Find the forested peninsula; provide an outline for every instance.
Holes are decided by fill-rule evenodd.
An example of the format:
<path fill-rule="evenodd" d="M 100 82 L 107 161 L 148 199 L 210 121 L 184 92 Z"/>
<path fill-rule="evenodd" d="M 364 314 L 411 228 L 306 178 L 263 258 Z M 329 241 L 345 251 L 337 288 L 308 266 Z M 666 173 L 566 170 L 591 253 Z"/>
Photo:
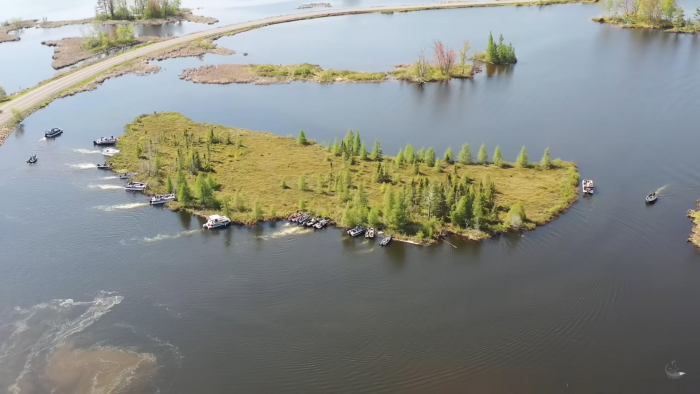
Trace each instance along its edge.
<path fill-rule="evenodd" d="M 524 146 L 514 163 L 506 162 L 497 146 L 491 159 L 483 144 L 474 158 L 469 144 L 464 144 L 456 155 L 450 147 L 439 157 L 433 147 L 416 150 L 410 143 L 393 157 L 383 154 L 380 140 L 366 144 L 358 132 L 350 130 L 343 139 L 323 145 L 308 139 L 302 130 L 297 136 L 284 137 L 269 133 L 195 122 L 177 113 L 168 112 L 141 116 L 127 126 L 117 146 L 121 153 L 109 159 L 117 172 L 138 172 L 137 180 L 149 182 L 150 193 L 177 192 L 178 201 L 170 203 L 170 208 L 187 210 L 200 215 L 223 213 L 239 224 L 251 224 L 262 221 L 282 219 L 299 210 L 330 217 L 344 228 L 364 223 L 390 231 L 400 238 L 427 242 L 442 231 L 458 233 L 475 240 L 513 229 L 532 229 L 551 220 L 569 207 L 577 197 L 578 174 L 573 163 L 550 159 L 548 149 L 538 164 L 530 162 Z"/>

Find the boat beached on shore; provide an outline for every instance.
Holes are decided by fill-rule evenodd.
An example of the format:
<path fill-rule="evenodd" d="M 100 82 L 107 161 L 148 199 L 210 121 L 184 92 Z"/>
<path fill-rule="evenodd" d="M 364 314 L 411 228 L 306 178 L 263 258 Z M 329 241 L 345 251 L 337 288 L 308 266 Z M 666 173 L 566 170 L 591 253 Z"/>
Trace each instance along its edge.
<path fill-rule="evenodd" d="M 154 205 L 161 205 L 166 203 L 170 201 L 175 201 L 176 199 L 176 195 L 172 193 L 168 194 L 156 195 L 149 200 L 149 204 Z"/>
<path fill-rule="evenodd" d="M 231 221 L 228 217 L 219 215 L 210 215 L 207 222 L 202 226 L 206 229 L 214 229 L 226 227 L 231 225 Z"/>
<path fill-rule="evenodd" d="M 144 191 L 147 187 L 147 183 L 139 182 L 129 182 L 123 187 L 128 191 Z"/>
<path fill-rule="evenodd" d="M 133 177 L 137 175 L 137 173 L 121 173 L 119 176 L 120 179 L 128 179 Z"/>

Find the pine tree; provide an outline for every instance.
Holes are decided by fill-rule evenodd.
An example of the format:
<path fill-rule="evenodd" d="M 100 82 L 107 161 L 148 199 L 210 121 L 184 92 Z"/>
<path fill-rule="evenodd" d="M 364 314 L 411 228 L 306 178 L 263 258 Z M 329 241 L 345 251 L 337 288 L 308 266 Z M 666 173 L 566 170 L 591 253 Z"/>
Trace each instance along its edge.
<path fill-rule="evenodd" d="M 487 155 L 485 144 L 482 144 L 478 153 L 477 159 L 477 163 L 483 165 L 488 164 L 488 153 Z"/>
<path fill-rule="evenodd" d="M 429 210 L 430 208 L 431 215 L 441 220 L 445 219 L 449 213 L 449 207 L 447 206 L 446 197 L 442 185 L 435 181 L 431 186 L 431 200 Z"/>
<path fill-rule="evenodd" d="M 428 167 L 434 167 L 436 162 L 436 157 L 435 150 L 431 147 L 429 147 L 425 154 L 425 162 Z"/>
<path fill-rule="evenodd" d="M 408 209 L 405 192 L 401 191 L 398 195 L 395 203 L 391 211 L 391 224 L 393 228 L 399 231 L 403 232 L 408 222 Z"/>
<path fill-rule="evenodd" d="M 380 161 L 382 157 L 383 151 L 382 153 L 381 143 L 377 140 L 375 140 L 373 148 L 371 155 L 372 160 L 376 161 Z"/>
<path fill-rule="evenodd" d="M 366 207 L 368 204 L 368 197 L 365 186 L 364 182 L 363 182 L 359 184 L 354 196 L 353 201 L 353 206 L 358 208 L 361 207 Z"/>
<path fill-rule="evenodd" d="M 404 150 L 404 155 L 406 163 L 411 164 L 415 163 L 415 155 L 413 146 L 411 144 L 407 144 Z"/>
<path fill-rule="evenodd" d="M 413 166 L 413 175 L 419 175 L 420 173 L 420 165 L 418 161 L 414 161 Z"/>
<path fill-rule="evenodd" d="M 359 156 L 361 153 L 361 149 L 363 146 L 361 142 L 360 133 L 356 132 L 354 136 L 353 145 L 353 152 L 355 156 Z"/>
<path fill-rule="evenodd" d="M 444 154 L 443 159 L 447 164 L 453 163 L 454 159 L 453 151 L 451 147 L 452 146 L 448 147 Z"/>
<path fill-rule="evenodd" d="M 425 158 L 425 150 L 422 146 L 422 148 L 416 152 L 416 155 L 415 160 L 418 162 L 424 162 Z"/>
<path fill-rule="evenodd" d="M 306 185 L 305 174 L 304 176 L 303 174 L 299 176 L 298 181 L 298 187 L 300 191 L 305 191 L 307 187 Z"/>
<path fill-rule="evenodd" d="M 549 148 L 545 148 L 544 154 L 540 163 L 542 169 L 551 169 L 552 166 L 550 157 Z"/>
<path fill-rule="evenodd" d="M 385 222 L 390 223 L 391 219 L 391 214 L 394 207 L 395 201 L 395 197 L 391 185 L 388 185 L 384 194 L 384 214 Z"/>
<path fill-rule="evenodd" d="M 472 155 L 469 144 L 465 143 L 466 144 L 463 144 L 460 152 L 458 158 L 459 163 L 466 165 L 468 165 L 473 164 L 473 160 Z"/>
<path fill-rule="evenodd" d="M 395 159 L 395 164 L 397 168 L 400 168 L 404 163 L 404 158 L 403 151 L 400 147 L 400 149 Z"/>
<path fill-rule="evenodd" d="M 516 160 L 516 166 L 520 168 L 524 168 L 528 167 L 528 155 L 527 155 L 525 146 L 523 146 Z"/>
<path fill-rule="evenodd" d="M 305 134 L 303 130 L 301 130 L 298 135 L 297 139 L 297 143 L 300 145 L 305 145 L 307 144 L 307 140 Z"/>
<path fill-rule="evenodd" d="M 171 179 L 170 176 L 168 176 L 166 182 L 166 192 L 168 193 L 172 193 L 173 191 L 173 184 Z"/>
<path fill-rule="evenodd" d="M 485 60 L 488 62 L 492 63 L 497 64 L 499 63 L 498 52 L 498 48 L 493 39 L 492 33 L 490 31 L 489 35 L 486 52 L 486 56 Z"/>
<path fill-rule="evenodd" d="M 332 153 L 336 156 L 341 156 L 342 152 L 341 146 L 338 143 L 338 139 L 336 138 L 335 137 L 332 149 Z"/>
<path fill-rule="evenodd" d="M 468 223 L 471 219 L 470 205 L 470 201 L 468 197 L 464 196 L 459 199 L 455 207 L 455 208 L 451 214 L 451 222 L 456 226 L 460 228 L 466 228 Z"/>
<path fill-rule="evenodd" d="M 259 221 L 263 219 L 263 211 L 261 203 L 257 200 L 256 200 L 254 204 L 253 214 L 253 218 L 254 220 Z"/>
<path fill-rule="evenodd" d="M 484 215 L 483 198 L 482 200 L 481 192 L 477 191 L 474 195 L 472 206 L 472 216 L 473 220 L 472 221 L 474 224 L 474 228 L 478 230 Z"/>
<path fill-rule="evenodd" d="M 501 150 L 499 146 L 497 146 L 494 152 L 493 160 L 493 164 L 497 165 L 498 167 L 502 167 L 504 166 L 504 162 L 502 157 Z"/>
<path fill-rule="evenodd" d="M 190 202 L 192 198 L 191 190 L 190 190 L 189 186 L 186 181 L 181 182 L 183 183 L 178 183 L 178 187 L 177 198 L 181 206 L 187 206 Z"/>
<path fill-rule="evenodd" d="M 502 34 L 501 34 L 499 38 L 499 41 L 497 49 L 498 53 L 498 63 L 501 64 L 507 64 L 509 59 L 508 48 L 504 43 L 504 40 Z"/>
<path fill-rule="evenodd" d="M 519 229 L 522 225 L 527 219 L 526 213 L 524 207 L 521 202 L 517 202 L 512 205 L 507 215 L 507 222 L 506 224 L 515 229 Z"/>
<path fill-rule="evenodd" d="M 367 158 L 368 153 L 367 152 L 365 143 L 363 142 L 361 145 L 359 153 L 360 159 L 364 161 L 364 160 L 368 159 Z"/>
<path fill-rule="evenodd" d="M 343 143 L 345 152 L 352 156 L 353 152 L 354 134 L 354 133 L 352 129 L 349 129 L 344 139 L 343 138 Z"/>
<path fill-rule="evenodd" d="M 373 227 L 377 228 L 379 227 L 381 223 L 380 212 L 378 208 L 374 207 L 369 211 L 367 220 L 369 225 Z"/>

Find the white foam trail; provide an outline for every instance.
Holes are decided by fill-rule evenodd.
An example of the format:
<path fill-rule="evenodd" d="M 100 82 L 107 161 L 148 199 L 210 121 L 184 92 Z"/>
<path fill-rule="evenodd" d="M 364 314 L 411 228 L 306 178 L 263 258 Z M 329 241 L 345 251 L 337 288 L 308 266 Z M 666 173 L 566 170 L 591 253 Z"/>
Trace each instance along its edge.
<path fill-rule="evenodd" d="M 659 188 L 655 191 L 657 194 L 661 194 L 663 191 L 669 187 L 669 184 L 667 184 Z"/>
<path fill-rule="evenodd" d="M 115 210 L 124 210 L 133 209 L 149 205 L 148 203 L 127 203 L 129 204 L 124 204 L 108 206 L 98 206 L 94 208 L 108 212 Z"/>
<path fill-rule="evenodd" d="M 39 139 L 38 142 L 45 141 L 46 141 L 46 137 L 43 137 Z"/>
<path fill-rule="evenodd" d="M 102 184 L 88 184 L 88 188 L 92 189 L 111 190 L 119 189 L 123 189 L 123 186 L 116 185 Z"/>
<path fill-rule="evenodd" d="M 81 169 L 95 169 L 96 167 L 96 165 L 92 163 L 80 163 L 78 164 L 66 164 L 68 165 L 72 168 Z"/>
<path fill-rule="evenodd" d="M 117 176 L 106 176 L 99 179 L 103 180 L 118 179 L 120 178 Z"/>
<path fill-rule="evenodd" d="M 289 227 L 282 228 L 284 229 L 268 234 L 258 236 L 258 238 L 267 240 L 279 238 L 288 236 L 293 235 L 298 235 L 309 234 L 313 232 L 313 228 L 301 227 L 297 226 Z"/>
<path fill-rule="evenodd" d="M 144 237 L 142 240 L 143 243 L 152 243 L 161 241 L 165 240 L 174 239 L 178 238 L 182 236 L 187 236 L 203 231 L 200 229 L 196 229 L 194 230 L 189 230 L 183 231 L 173 235 L 165 234 L 159 234 L 152 238 Z"/>
<path fill-rule="evenodd" d="M 8 386 L 8 392 L 15 394 L 20 392 L 19 383 L 25 375 L 32 370 L 35 359 L 43 352 L 49 354 L 57 348 L 65 343 L 69 337 L 84 330 L 95 322 L 112 308 L 123 300 L 123 296 L 114 296 L 107 292 L 100 292 L 93 301 L 83 302 L 76 302 L 71 299 L 56 299 L 49 302 L 36 305 L 27 310 L 16 307 L 15 309 L 19 314 L 30 314 L 20 321 L 25 325 L 39 310 L 49 309 L 57 312 L 58 316 L 49 324 L 45 321 L 37 323 L 45 329 L 38 340 L 33 341 L 23 368 L 12 385 Z M 61 314 L 69 313 L 77 306 L 88 306 L 86 310 L 77 317 L 71 318 Z M 24 330 L 20 328 L 22 324 L 15 331 L 15 336 L 19 336 Z"/>
<path fill-rule="evenodd" d="M 93 150 L 83 149 L 77 148 L 79 149 L 73 149 L 73 152 L 84 154 L 100 154 L 103 152 L 100 150 Z"/>

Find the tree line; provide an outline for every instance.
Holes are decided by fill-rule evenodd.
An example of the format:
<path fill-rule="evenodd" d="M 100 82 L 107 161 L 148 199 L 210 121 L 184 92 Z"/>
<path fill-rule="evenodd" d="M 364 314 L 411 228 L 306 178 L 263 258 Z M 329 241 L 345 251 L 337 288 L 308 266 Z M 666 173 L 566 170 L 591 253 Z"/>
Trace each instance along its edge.
<path fill-rule="evenodd" d="M 181 5 L 181 0 L 97 0 L 97 4 L 95 8 L 97 19 L 122 20 L 149 19 L 153 19 L 166 18 L 172 16 L 178 16 L 182 14 Z"/>
<path fill-rule="evenodd" d="M 484 54 L 483 59 L 487 62 L 500 65 L 505 65 L 518 63 L 514 48 L 511 43 L 505 45 L 503 35 L 500 35 L 498 44 L 495 43 L 491 32 L 489 36 L 486 50 Z"/>
<path fill-rule="evenodd" d="M 692 32 L 696 32 L 700 31 L 700 6 L 696 9 L 693 17 L 686 17 L 685 13 L 682 7 L 678 6 L 675 0 L 606 0 L 601 3 L 605 11 L 615 16 L 619 17 L 620 22 L 627 22 L 647 24 L 656 27 L 674 27 Z"/>

